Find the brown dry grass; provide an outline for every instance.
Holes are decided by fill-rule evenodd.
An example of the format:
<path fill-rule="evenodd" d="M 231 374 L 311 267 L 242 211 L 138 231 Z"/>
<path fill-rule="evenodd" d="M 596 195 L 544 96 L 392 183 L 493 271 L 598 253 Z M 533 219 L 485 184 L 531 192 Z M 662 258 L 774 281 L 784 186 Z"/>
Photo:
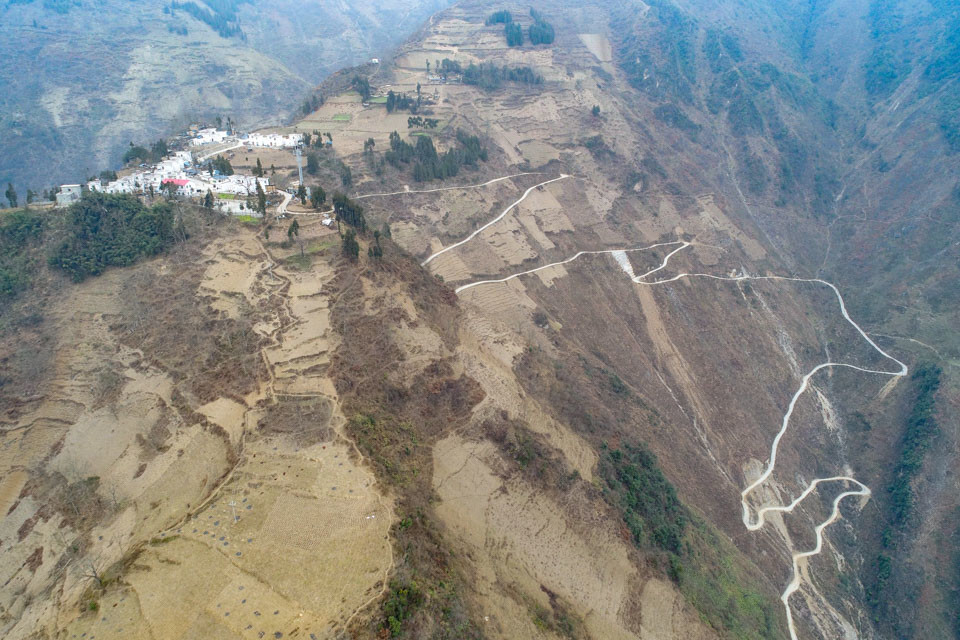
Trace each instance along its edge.
<path fill-rule="evenodd" d="M 410 319 L 401 307 L 383 308 L 385 297 L 374 297 L 372 306 L 366 308 L 361 281 L 375 290 L 395 287 L 398 280 L 419 314 L 419 320 L 443 337 L 448 349 L 457 344 L 455 328 L 459 313 L 452 292 L 427 274 L 408 256 L 401 254 L 392 243 L 386 246 L 386 256 L 379 265 L 342 261 L 332 285 L 332 323 L 343 336 L 329 368 L 349 421 L 346 431 L 371 463 L 378 478 L 396 492 L 399 523 L 393 528 L 394 544 L 399 560 L 382 605 L 388 610 L 399 589 L 411 588 L 423 596 L 422 603 L 402 625 L 410 637 L 466 638 L 480 637 L 460 596 L 466 585 L 463 568 L 445 544 L 432 516 L 432 443 L 467 422 L 473 407 L 484 397 L 477 382 L 456 372 L 450 358 L 435 359 L 405 383 L 391 382 L 390 373 L 398 370 L 403 355 L 391 337 L 393 328 Z M 359 637 L 375 637 L 385 632 L 387 621 L 385 612 L 355 625 L 352 631 Z"/>
<path fill-rule="evenodd" d="M 163 369 L 174 375 L 181 391 L 197 406 L 223 396 L 240 398 L 256 389 L 266 374 L 259 352 L 264 340 L 253 330 L 257 310 L 246 308 L 240 318 L 228 318 L 205 305 L 197 306 L 195 296 L 205 271 L 200 248 L 198 244 L 182 248 L 163 274 L 140 271 L 126 283 L 123 297 L 127 304 L 124 316 L 111 326 L 125 344 L 144 351 Z"/>

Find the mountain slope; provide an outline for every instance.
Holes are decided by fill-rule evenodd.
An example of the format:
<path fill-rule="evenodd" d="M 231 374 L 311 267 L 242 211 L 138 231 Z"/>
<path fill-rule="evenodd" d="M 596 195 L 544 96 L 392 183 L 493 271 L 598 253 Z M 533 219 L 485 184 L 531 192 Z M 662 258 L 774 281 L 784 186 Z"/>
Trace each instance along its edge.
<path fill-rule="evenodd" d="M 444 2 L 340 3 L 230 2 L 199 6 L 197 14 L 158 0 L 134 5 L 114 2 L 37 2 L 5 1 L 0 8 L 0 50 L 7 62 L 0 71 L 1 152 L 0 181 L 14 183 L 21 194 L 62 182 L 81 180 L 117 163 L 128 143 L 170 135 L 194 119 L 230 116 L 245 128 L 283 122 L 299 104 L 308 90 L 334 70 L 363 61 L 404 38 Z"/>
<path fill-rule="evenodd" d="M 864 638 L 956 636 L 957 404 L 956 161 L 940 113 L 955 84 L 938 55 L 953 33 L 942 6 L 886 2 L 545 2 L 536 8 L 556 33 L 552 43 L 532 45 L 529 7 L 468 0 L 440 12 L 368 77 L 377 96 L 366 105 L 354 92 L 337 95 L 292 126 L 331 133 L 337 146 L 317 149 L 308 183 L 333 193 L 343 240 L 308 205 L 289 204 L 296 222 L 250 229 L 183 207 L 191 237 L 164 257 L 73 287 L 44 270 L 40 298 L 25 297 L 5 317 L 4 363 L 17 370 L 4 384 L 3 492 L 10 500 L 0 539 L 18 541 L 5 561 L 4 629 L 15 638 L 40 628 L 123 638 L 119 623 L 163 637 L 290 635 L 432 638 Z M 521 26 L 526 44 L 509 47 L 503 25 L 486 19 L 505 8 Z M 288 158 L 273 180 L 282 187 L 296 175 Z M 23 348 L 18 330 L 28 331 L 42 358 Z M 99 423 L 119 433 L 107 447 Z"/>

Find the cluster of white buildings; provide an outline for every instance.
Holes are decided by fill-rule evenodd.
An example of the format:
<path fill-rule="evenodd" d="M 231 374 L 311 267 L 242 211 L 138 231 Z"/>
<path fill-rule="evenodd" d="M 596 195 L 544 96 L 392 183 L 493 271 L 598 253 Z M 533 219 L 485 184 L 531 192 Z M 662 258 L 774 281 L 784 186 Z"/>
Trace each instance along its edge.
<path fill-rule="evenodd" d="M 113 181 L 105 183 L 98 179 L 87 182 L 85 186 L 88 190 L 112 194 L 131 194 L 160 193 L 171 184 L 175 187 L 177 195 L 185 197 L 202 197 L 208 192 L 233 198 L 220 201 L 228 209 L 238 209 L 242 204 L 242 199 L 256 194 L 257 182 L 264 191 L 271 191 L 269 178 L 238 174 L 223 175 L 202 165 L 202 160 L 211 157 L 197 150 L 172 152 L 157 164 L 140 168 Z M 190 148 L 216 144 L 232 144 L 249 148 L 294 148 L 303 141 L 302 134 L 253 133 L 240 136 L 232 136 L 226 131 L 212 128 L 198 130 L 189 141 Z M 58 206 L 66 206 L 80 199 L 81 185 L 62 185 L 57 198 Z"/>
<path fill-rule="evenodd" d="M 267 134 L 254 133 L 241 136 L 238 141 L 248 147 L 293 148 L 302 142 L 303 138 L 302 134 L 297 133 L 291 134 L 279 134 L 273 133 Z"/>
<path fill-rule="evenodd" d="M 212 128 L 206 128 L 198 131 L 195 136 L 190 141 L 190 146 L 200 146 L 210 144 L 218 144 L 222 143 L 227 139 L 229 135 L 227 131 L 219 130 Z"/>
<path fill-rule="evenodd" d="M 191 139 L 189 143 L 191 147 L 198 147 L 207 145 L 231 143 L 245 146 L 249 148 L 293 148 L 303 141 L 302 134 L 255 133 L 245 134 L 239 136 L 231 135 L 228 131 L 211 128 L 198 130 Z"/>
<path fill-rule="evenodd" d="M 151 192 L 158 194 L 169 184 L 175 185 L 177 195 L 185 197 L 202 197 L 209 191 L 215 194 L 227 194 L 237 197 L 247 197 L 255 194 L 257 183 L 266 191 L 270 184 L 268 178 L 237 174 L 231 175 L 222 175 L 216 171 L 212 173 L 205 169 L 194 166 L 191 154 L 185 151 L 177 151 L 169 155 L 156 165 L 143 168 L 105 184 L 98 180 L 89 181 L 86 185 L 89 190 L 107 193 L 120 193 L 139 194 Z"/>

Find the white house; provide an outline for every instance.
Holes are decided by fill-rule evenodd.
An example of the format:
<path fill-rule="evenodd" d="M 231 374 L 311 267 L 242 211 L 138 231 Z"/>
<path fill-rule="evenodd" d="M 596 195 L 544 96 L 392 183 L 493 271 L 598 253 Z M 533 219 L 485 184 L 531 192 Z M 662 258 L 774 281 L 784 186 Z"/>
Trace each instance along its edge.
<path fill-rule="evenodd" d="M 61 207 L 68 206 L 80 200 L 82 191 L 81 184 L 69 184 L 67 185 L 61 185 L 60 190 L 56 195 L 56 206 Z"/>
<path fill-rule="evenodd" d="M 284 135 L 275 133 L 267 134 L 254 133 L 244 136 L 240 139 L 247 147 L 291 148 L 295 147 L 302 142 L 302 134 L 297 133 Z"/>
<path fill-rule="evenodd" d="M 199 130 L 195 137 L 190 142 L 191 146 L 199 146 L 209 144 L 218 144 L 223 142 L 228 136 L 228 132 L 211 128 Z"/>

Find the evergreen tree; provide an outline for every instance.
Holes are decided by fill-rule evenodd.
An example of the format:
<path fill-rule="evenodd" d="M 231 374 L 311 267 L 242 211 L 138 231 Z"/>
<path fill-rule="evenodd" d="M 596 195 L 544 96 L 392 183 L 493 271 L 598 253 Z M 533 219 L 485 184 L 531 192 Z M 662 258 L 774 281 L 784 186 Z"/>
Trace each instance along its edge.
<path fill-rule="evenodd" d="M 342 221 L 350 226 L 358 229 L 362 233 L 366 231 L 366 223 L 362 207 L 358 205 L 342 193 L 335 193 L 332 199 L 335 213 L 338 223 Z"/>
<path fill-rule="evenodd" d="M 257 208 L 261 215 L 265 215 L 266 209 L 266 195 L 259 181 L 257 181 L 256 186 Z"/>
<path fill-rule="evenodd" d="M 223 175 L 233 175 L 234 171 L 231 164 L 228 159 L 221 155 L 217 155 L 211 162 L 210 166 L 211 176 L 214 170 L 218 171 Z"/>
<path fill-rule="evenodd" d="M 508 24 L 512 22 L 512 16 L 510 12 L 506 10 L 501 10 L 490 15 L 485 22 L 486 26 L 490 26 L 496 24 Z"/>
<path fill-rule="evenodd" d="M 307 172 L 311 175 L 315 175 L 319 170 L 319 159 L 316 153 L 312 152 L 307 155 Z"/>
<path fill-rule="evenodd" d="M 544 19 L 542 14 L 531 8 L 530 15 L 534 19 L 534 23 L 529 29 L 529 37 L 533 45 L 541 44 L 550 44 L 554 41 L 555 35 L 553 26 Z"/>
<path fill-rule="evenodd" d="M 255 171 L 255 175 L 259 177 L 263 177 L 264 175 L 264 170 L 262 166 L 260 158 L 257 158 L 256 168 Z"/>
<path fill-rule="evenodd" d="M 301 253 L 301 257 L 305 256 L 304 250 L 303 243 L 299 235 L 300 226 L 298 221 L 294 219 L 288 229 L 287 236 L 288 234 L 288 240 L 292 242 L 295 237 L 300 247 Z"/>
<path fill-rule="evenodd" d="M 214 199 L 212 191 L 208 190 L 204 197 L 204 207 L 208 209 L 212 209 L 214 205 Z"/>
<path fill-rule="evenodd" d="M 362 101 L 366 102 L 370 99 L 371 93 L 371 87 L 368 79 L 355 75 L 352 81 L 353 88 L 360 94 Z"/>
<path fill-rule="evenodd" d="M 523 34 L 522 29 L 519 24 L 510 22 L 505 24 L 505 33 L 508 46 L 512 47 L 517 46 L 521 46 L 523 43 Z"/>
<path fill-rule="evenodd" d="M 310 195 L 311 203 L 314 209 L 319 210 L 326 201 L 326 194 L 324 190 L 321 186 L 318 185 L 311 187 Z"/>
<path fill-rule="evenodd" d="M 306 205 L 307 196 L 307 192 L 306 187 L 302 184 L 300 184 L 297 191 L 297 197 L 300 198 L 302 205 Z"/>
<path fill-rule="evenodd" d="M 12 183 L 8 182 L 8 186 L 6 191 L 5 196 L 9 203 L 11 208 L 17 208 L 18 199 L 16 191 Z"/>
<path fill-rule="evenodd" d="M 356 238 L 356 232 L 351 228 L 345 232 L 342 241 L 342 251 L 347 257 L 353 260 L 357 260 L 359 255 L 359 244 Z"/>

